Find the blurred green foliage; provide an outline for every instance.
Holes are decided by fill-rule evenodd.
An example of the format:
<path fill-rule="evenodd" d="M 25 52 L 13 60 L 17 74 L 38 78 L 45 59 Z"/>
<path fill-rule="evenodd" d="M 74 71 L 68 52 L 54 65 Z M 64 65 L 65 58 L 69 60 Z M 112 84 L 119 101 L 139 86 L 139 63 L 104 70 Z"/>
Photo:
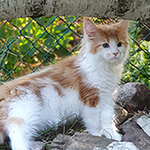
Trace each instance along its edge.
<path fill-rule="evenodd" d="M 14 78 L 28 73 L 34 71 L 39 68 L 39 66 L 51 64 L 56 62 L 63 57 L 71 55 L 72 51 L 72 47 L 69 41 L 75 40 L 72 34 L 75 29 L 77 33 L 78 28 L 80 28 L 82 24 L 73 24 L 72 22 L 78 18 L 71 16 L 61 18 L 57 17 L 44 18 L 42 17 L 36 19 L 26 18 L 13 19 L 12 21 L 5 21 L 0 23 L 0 67 L 2 80 L 8 80 L 7 76 Z"/>
<path fill-rule="evenodd" d="M 131 20 L 131 24 L 130 29 L 133 29 L 129 31 L 129 56 L 127 61 L 125 67 L 122 78 L 125 82 L 137 82 L 142 83 L 147 85 L 150 90 L 150 41 L 143 40 L 144 37 L 141 33 L 142 28 L 138 27 L 135 28 L 135 24 L 138 22 L 132 21 Z"/>

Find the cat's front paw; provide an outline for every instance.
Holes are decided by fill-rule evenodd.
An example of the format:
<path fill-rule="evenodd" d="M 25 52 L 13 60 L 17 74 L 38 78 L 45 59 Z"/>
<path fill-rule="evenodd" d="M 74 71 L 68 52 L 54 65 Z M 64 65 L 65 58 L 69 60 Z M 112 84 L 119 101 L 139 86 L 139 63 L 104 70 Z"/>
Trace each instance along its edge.
<path fill-rule="evenodd" d="M 122 139 L 122 136 L 116 131 L 112 129 L 103 129 L 102 134 L 103 135 L 107 138 L 109 139 L 113 139 L 119 141 L 123 140 Z"/>

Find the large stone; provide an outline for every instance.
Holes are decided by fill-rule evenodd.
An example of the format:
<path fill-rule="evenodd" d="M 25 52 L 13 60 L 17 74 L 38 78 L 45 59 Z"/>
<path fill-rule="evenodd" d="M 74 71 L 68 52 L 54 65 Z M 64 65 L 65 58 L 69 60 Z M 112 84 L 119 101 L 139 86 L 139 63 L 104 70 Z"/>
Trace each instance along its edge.
<path fill-rule="evenodd" d="M 106 148 L 109 144 L 113 142 L 114 140 L 104 138 L 106 137 L 102 137 L 92 136 L 91 134 L 84 132 L 81 133 L 77 132 L 72 136 L 71 136 L 60 134 L 55 138 L 54 139 L 51 143 L 50 145 L 51 149 L 52 150 L 93 150 L 91 149 L 96 150 L 106 150 Z"/>
<path fill-rule="evenodd" d="M 150 150 L 150 137 L 144 132 L 142 128 L 141 129 L 137 123 L 137 119 L 141 117 L 142 115 L 143 117 L 143 113 L 141 112 L 137 114 L 136 114 L 130 119 L 125 122 L 122 126 L 123 133 L 124 133 L 122 141 L 126 141 L 134 143 L 140 150 Z"/>
<path fill-rule="evenodd" d="M 113 142 L 107 146 L 107 150 L 139 150 L 133 143 L 129 142 Z"/>
<path fill-rule="evenodd" d="M 86 133 L 82 133 L 76 132 L 74 136 L 70 139 L 67 150 L 91 150 L 95 148 L 93 147 L 100 147 L 101 149 L 105 149 L 107 145 L 108 145 L 114 141 L 115 140 L 111 140 L 104 138 L 106 137 L 99 137 L 90 135 L 92 134 Z"/>
<path fill-rule="evenodd" d="M 68 143 L 71 137 L 71 136 L 68 135 L 58 134 L 56 138 L 54 138 L 50 145 L 51 146 L 51 150 L 66 150 Z"/>
<path fill-rule="evenodd" d="M 120 105 L 124 108 L 128 109 L 129 108 L 135 110 L 133 111 L 143 110 L 147 109 L 150 110 L 150 99 L 149 101 L 150 95 L 150 91 L 147 87 L 146 85 L 138 83 L 126 83 L 126 84 L 119 86 L 118 90 L 117 103 L 119 103 L 119 105 Z"/>
<path fill-rule="evenodd" d="M 137 122 L 140 127 L 145 131 L 145 134 L 146 132 L 149 137 L 150 135 L 150 113 L 148 114 L 146 114 L 137 119 Z"/>
<path fill-rule="evenodd" d="M 123 108 L 118 105 L 116 105 L 115 109 L 114 122 L 116 126 L 118 126 L 122 124 L 123 123 L 125 123 L 123 122 L 127 119 L 128 115 L 128 112 Z"/>
<path fill-rule="evenodd" d="M 129 142 L 114 142 L 116 141 L 113 142 L 106 147 L 106 149 L 100 148 L 102 147 L 94 147 L 93 150 L 139 150 L 133 143 Z"/>
<path fill-rule="evenodd" d="M 149 11 L 150 4 L 149 0 L 87 0 L 56 0 L 26 0 L 28 1 L 20 0 L 1 0 L 0 3 L 0 10 L 1 14 L 0 17 L 0 21 L 5 20 L 10 20 L 14 18 L 25 17 L 29 16 L 33 18 L 44 16 L 86 16 L 102 18 L 119 18 L 131 20 L 138 20 L 143 21 L 150 20 Z"/>
<path fill-rule="evenodd" d="M 31 144 L 31 150 L 42 150 L 42 149 L 45 145 L 45 143 L 44 142 L 36 141 L 32 141 Z"/>
<path fill-rule="evenodd" d="M 107 139 L 104 137 L 92 136 L 91 134 L 83 132 L 83 133 L 76 132 L 73 136 L 64 135 L 60 134 L 52 141 L 50 145 L 51 149 L 52 150 L 126 150 L 124 149 L 132 150 L 136 150 L 140 149 L 149 150 L 150 147 L 145 142 L 145 146 L 141 146 L 138 142 L 142 142 L 140 141 L 139 141 L 136 143 L 134 139 L 135 146 L 133 143 L 129 142 L 118 142 L 114 140 L 108 139 Z M 136 135 L 139 136 L 138 134 Z M 138 130 L 136 131 L 138 132 Z"/>
<path fill-rule="evenodd" d="M 71 136 L 60 134 L 55 138 L 54 139 L 51 143 L 50 145 L 51 149 L 52 150 L 106 150 L 106 146 L 107 146 L 115 140 L 106 139 L 105 137 L 101 137 L 93 136 L 91 134 L 84 132 L 81 133 L 77 132 L 72 136 Z"/>

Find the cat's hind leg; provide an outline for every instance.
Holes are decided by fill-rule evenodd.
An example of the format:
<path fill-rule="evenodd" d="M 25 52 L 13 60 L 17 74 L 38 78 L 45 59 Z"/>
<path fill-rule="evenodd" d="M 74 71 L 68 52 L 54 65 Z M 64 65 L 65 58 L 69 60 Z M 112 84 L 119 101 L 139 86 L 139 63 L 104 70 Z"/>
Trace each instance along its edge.
<path fill-rule="evenodd" d="M 31 133 L 27 132 L 26 134 L 27 129 L 28 130 L 26 125 L 25 124 L 23 119 L 19 118 L 10 118 L 6 121 L 5 128 L 7 133 L 9 137 L 11 142 L 11 146 L 12 150 L 29 150 L 29 144 L 30 136 L 29 134 Z"/>
<path fill-rule="evenodd" d="M 41 110 L 41 104 L 39 101 L 38 97 L 34 94 L 27 92 L 29 93 L 18 97 L 13 98 L 8 107 L 8 118 L 5 123 L 4 127 L 7 135 L 9 136 L 11 143 L 12 150 L 29 150 L 30 148 L 30 141 L 31 141 L 33 137 L 37 136 L 37 130 L 39 130 L 41 129 L 42 121 L 40 116 Z"/>

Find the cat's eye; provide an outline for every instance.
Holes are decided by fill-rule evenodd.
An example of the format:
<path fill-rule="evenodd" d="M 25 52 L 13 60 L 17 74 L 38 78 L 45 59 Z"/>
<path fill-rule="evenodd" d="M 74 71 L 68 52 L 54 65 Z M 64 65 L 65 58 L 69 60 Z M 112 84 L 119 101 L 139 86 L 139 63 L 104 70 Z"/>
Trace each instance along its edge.
<path fill-rule="evenodd" d="M 120 42 L 118 42 L 117 47 L 121 47 L 122 45 L 122 43 Z"/>
<path fill-rule="evenodd" d="M 109 44 L 108 43 L 104 43 L 102 46 L 105 48 L 109 48 Z"/>

